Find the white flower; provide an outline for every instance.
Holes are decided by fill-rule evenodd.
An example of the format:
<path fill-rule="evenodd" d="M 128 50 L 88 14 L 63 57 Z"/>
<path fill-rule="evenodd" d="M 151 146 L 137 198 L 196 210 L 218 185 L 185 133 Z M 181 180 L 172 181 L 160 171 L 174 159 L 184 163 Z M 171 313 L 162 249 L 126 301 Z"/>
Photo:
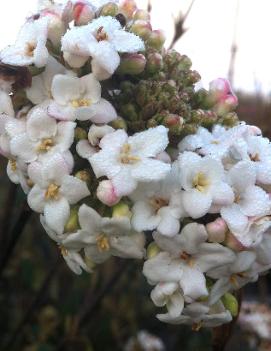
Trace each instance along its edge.
<path fill-rule="evenodd" d="M 101 151 L 91 156 L 89 160 L 96 176 L 96 177 L 107 176 L 112 182 L 117 196 L 123 196 L 129 194 L 136 189 L 138 182 L 144 182 L 157 181 L 163 179 L 170 170 L 170 165 L 154 159 L 156 155 L 165 150 L 168 144 L 167 128 L 160 126 L 155 128 L 151 128 L 143 132 L 137 133 L 130 138 L 124 130 L 118 130 L 112 133 L 108 134 L 101 140 L 100 145 Z"/>
<path fill-rule="evenodd" d="M 100 216 L 95 210 L 85 205 L 82 205 L 79 210 L 79 221 L 81 229 L 77 232 L 69 235 L 63 242 L 65 247 L 73 249 L 82 249 L 84 248 L 86 256 L 88 257 L 96 263 L 102 263 L 110 257 L 115 256 L 126 258 L 135 258 L 142 259 L 144 254 L 144 245 L 142 245 L 141 234 L 131 232 L 130 220 L 126 217 L 109 218 Z"/>
<path fill-rule="evenodd" d="M 101 139 L 107 134 L 114 132 L 114 129 L 108 125 L 98 126 L 94 124 L 90 127 L 88 135 L 88 140 L 80 140 L 77 145 L 76 148 L 77 153 L 83 158 L 89 159 L 91 156 L 97 152 L 97 148 L 99 148 L 99 144 Z"/>
<path fill-rule="evenodd" d="M 172 324 L 184 324 L 192 326 L 192 330 L 197 331 L 203 327 L 213 328 L 221 325 L 229 323 L 232 319 L 231 313 L 227 310 L 225 308 L 221 301 L 211 306 L 203 303 L 194 302 L 183 309 L 183 314 L 176 317 L 173 317 L 168 314 L 160 314 L 156 316 L 160 321 Z"/>
<path fill-rule="evenodd" d="M 271 213 L 271 203 L 268 194 L 258 186 L 255 185 L 256 179 L 256 171 L 253 165 L 250 161 L 241 161 L 234 166 L 228 173 L 228 180 L 234 191 L 235 197 L 233 205 L 221 208 L 221 216 L 226 222 L 230 230 L 241 244 L 247 247 L 257 243 L 262 233 L 261 231 L 251 231 L 249 236 L 250 224 L 250 217 L 263 217 Z"/>
<path fill-rule="evenodd" d="M 47 104 L 35 106 L 28 114 L 26 122 L 26 128 L 24 132 L 20 134 L 18 133 L 11 139 L 10 144 L 11 153 L 25 162 L 29 163 L 48 153 L 63 153 L 69 150 L 74 140 L 74 130 L 77 125 L 73 122 L 58 122 L 47 114 Z"/>
<path fill-rule="evenodd" d="M 82 257 L 78 250 L 74 250 L 68 249 L 63 246 L 63 239 L 68 235 L 60 235 L 53 231 L 46 223 L 44 216 L 40 215 L 40 221 L 44 229 L 50 238 L 56 242 L 59 245 L 60 251 L 69 268 L 76 274 L 80 275 L 82 273 L 82 269 L 89 273 L 93 272 Z"/>
<path fill-rule="evenodd" d="M 61 65 L 58 61 L 51 56 L 49 56 L 47 65 L 46 66 L 44 72 L 32 78 L 32 84 L 30 88 L 26 89 L 26 93 L 29 100 L 34 104 L 40 104 L 47 100 L 52 98 L 51 88 L 53 79 L 55 75 L 60 74 L 64 74 L 66 71 L 65 67 Z"/>
<path fill-rule="evenodd" d="M 182 203 L 182 195 L 177 177 L 176 167 L 173 167 L 172 170 L 165 179 L 159 182 L 147 183 L 140 183 L 135 192 L 130 196 L 134 202 L 132 210 L 133 215 L 132 220 L 132 225 L 137 231 L 157 229 L 162 235 L 172 236 L 179 233 L 180 225 L 180 219 L 186 216 Z"/>
<path fill-rule="evenodd" d="M 95 123 L 107 123 L 115 119 L 117 116 L 115 109 L 109 102 L 101 97 L 101 86 L 92 73 L 80 78 L 59 74 L 54 76 L 51 90 L 54 101 L 49 106 L 48 110 L 49 114 L 57 119 L 64 120 L 75 120 L 77 119 L 83 121 L 90 120 Z"/>
<path fill-rule="evenodd" d="M 207 273 L 208 276 L 214 279 L 217 279 L 216 283 L 213 286 L 210 293 L 209 303 L 212 304 L 219 300 L 226 292 L 233 290 L 239 289 L 243 286 L 250 282 L 256 281 L 258 277 L 259 272 L 253 269 L 253 265 L 256 259 L 256 254 L 251 251 L 242 251 L 236 255 L 234 262 L 215 268 Z"/>
<path fill-rule="evenodd" d="M 89 57 L 92 57 L 92 61 L 95 65 L 97 71 L 100 67 L 111 75 L 115 72 L 120 63 L 120 57 L 118 53 L 133 53 L 145 50 L 144 42 L 139 37 L 132 33 L 127 32 L 121 28 L 121 25 L 118 20 L 109 16 L 101 16 L 85 26 L 77 27 L 73 28 L 65 34 L 62 40 L 62 50 L 64 53 L 65 60 L 73 67 L 80 67 L 85 64 Z"/>
<path fill-rule="evenodd" d="M 31 163 L 28 169 L 28 174 L 34 185 L 29 194 L 28 195 L 28 204 L 33 210 L 39 213 L 44 213 L 45 220 L 48 226 L 58 234 L 62 234 L 66 223 L 70 214 L 70 204 L 75 204 L 83 198 L 90 194 L 85 182 L 81 181 L 81 180 L 69 175 L 69 170 L 65 159 L 59 154 L 54 154 L 49 157 L 43 159 L 43 162 L 35 162 Z"/>
<path fill-rule="evenodd" d="M 37 20 L 30 20 L 24 24 L 24 25 L 21 29 L 16 41 L 14 45 L 6 48 L 1 51 L 0 55 L 0 59 L 3 63 L 12 65 L 17 66 L 27 66 L 33 64 L 38 67 L 42 67 L 46 65 L 48 58 L 48 51 L 46 47 L 47 36 L 48 32 L 48 21 L 45 17 Z"/>
<path fill-rule="evenodd" d="M 4 114 L 10 116 L 10 117 L 14 117 L 14 111 L 12 101 L 10 96 L 6 91 L 0 90 L 0 115 Z"/>
<path fill-rule="evenodd" d="M 154 240 L 163 251 L 153 258 L 146 261 L 144 265 L 143 272 L 150 283 L 171 282 L 175 282 L 179 284 L 186 299 L 193 300 L 208 295 L 204 273 L 216 267 L 221 266 L 233 262 L 235 256 L 232 251 L 221 245 L 216 243 L 207 243 L 208 235 L 204 226 L 196 223 L 190 223 L 184 227 L 180 234 L 169 238 L 158 233 L 154 233 Z"/>
<path fill-rule="evenodd" d="M 13 158 L 8 161 L 7 168 L 7 174 L 10 180 L 15 184 L 20 184 L 22 188 L 26 195 L 29 192 L 30 188 L 28 182 L 27 164 L 20 160 L 17 160 Z"/>
<path fill-rule="evenodd" d="M 195 153 L 189 152 L 185 152 L 179 156 L 180 180 L 181 185 L 184 190 L 183 195 L 183 206 L 187 213 L 193 218 L 200 218 L 210 211 L 212 205 L 220 206 L 230 205 L 234 199 L 234 195 L 232 189 L 225 181 L 225 174 L 224 169 L 220 161 L 211 158 L 207 156 L 201 157 Z"/>

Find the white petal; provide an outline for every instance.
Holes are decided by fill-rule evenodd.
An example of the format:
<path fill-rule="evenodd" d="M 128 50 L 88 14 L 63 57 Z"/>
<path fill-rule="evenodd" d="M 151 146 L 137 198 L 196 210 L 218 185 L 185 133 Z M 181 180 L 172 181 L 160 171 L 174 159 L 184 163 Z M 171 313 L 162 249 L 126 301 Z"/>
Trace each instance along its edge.
<path fill-rule="evenodd" d="M 182 312 L 184 307 L 184 298 L 181 293 L 177 292 L 172 295 L 167 304 L 168 312 L 171 317 L 175 318 L 181 315 Z"/>
<path fill-rule="evenodd" d="M 43 213 L 45 204 L 45 191 L 38 186 L 39 185 L 34 185 L 34 186 L 30 191 L 27 198 L 28 204 L 32 210 L 33 210 L 39 213 Z"/>
<path fill-rule="evenodd" d="M 95 234 L 95 233 L 99 233 L 99 231 L 101 227 L 101 216 L 93 209 L 85 205 L 82 205 L 79 210 L 79 222 L 82 229 L 87 232 Z"/>
<path fill-rule="evenodd" d="M 221 214 L 222 218 L 226 221 L 230 229 L 233 233 L 240 233 L 244 231 L 245 230 L 248 223 L 248 218 L 240 211 L 240 207 L 236 204 L 227 207 L 223 207 L 221 210 Z"/>
<path fill-rule="evenodd" d="M 184 295 L 194 300 L 199 298 L 201 297 L 208 296 L 208 291 L 206 285 L 206 281 L 204 276 L 202 272 L 196 268 L 190 268 L 189 266 L 185 266 L 183 269 L 183 274 L 180 280 L 180 285 L 183 291 Z"/>
<path fill-rule="evenodd" d="M 97 79 L 95 78 L 94 74 L 91 73 L 80 78 L 81 90 L 82 94 L 91 101 L 92 104 L 95 104 L 100 101 L 101 97 L 101 85 Z"/>
<path fill-rule="evenodd" d="M 28 137 L 26 133 L 24 134 L 20 134 L 13 138 L 12 139 L 10 143 L 10 149 L 12 154 L 19 157 L 25 162 L 32 162 L 36 160 L 37 158 L 37 154 L 36 147 L 35 143 L 31 142 Z"/>
<path fill-rule="evenodd" d="M 137 201 L 134 205 L 132 209 L 133 216 L 131 221 L 133 228 L 137 231 L 149 230 L 153 230 L 156 228 L 160 221 L 160 217 L 156 215 L 151 206 L 146 202 L 142 201 Z"/>
<path fill-rule="evenodd" d="M 209 210 L 211 206 L 212 200 L 212 198 L 210 194 L 203 193 L 197 190 L 198 189 L 192 189 L 194 190 L 190 190 L 183 192 L 183 205 L 186 212 L 193 218 L 199 218 L 205 215 Z"/>
<path fill-rule="evenodd" d="M 131 173 L 132 177 L 138 181 L 146 182 L 151 181 L 157 181 L 162 179 L 166 177 L 166 175 L 170 172 L 171 168 L 171 166 L 170 165 L 160 161 L 152 159 L 143 159 L 142 161 L 137 164 L 136 165 L 131 171 Z"/>
<path fill-rule="evenodd" d="M 111 41 L 116 51 L 123 53 L 134 53 L 139 51 L 143 51 L 145 50 L 145 46 L 143 40 L 138 36 L 132 33 L 127 32 L 123 30 L 118 30 L 113 33 Z"/>
<path fill-rule="evenodd" d="M 120 170 L 111 180 L 117 196 L 120 197 L 131 194 L 136 188 L 137 184 L 137 181 L 131 176 L 130 169 L 127 167 L 122 167 Z"/>
<path fill-rule="evenodd" d="M 43 139 L 50 138 L 56 135 L 57 129 L 57 124 L 55 119 L 50 117 L 47 113 L 45 109 L 38 106 L 36 108 L 32 109 L 29 113 L 26 126 L 27 128 L 27 132 L 29 136 L 29 138 L 33 140 L 33 141 L 37 141 Z"/>
<path fill-rule="evenodd" d="M 196 261 L 202 272 L 206 272 L 217 267 L 227 265 L 225 264 L 233 263 L 236 257 L 233 251 L 219 244 L 215 243 L 202 243 L 198 249 L 198 253 L 196 255 Z"/>
<path fill-rule="evenodd" d="M 80 98 L 81 85 L 80 80 L 79 78 L 59 74 L 54 77 L 52 84 L 52 93 L 53 97 L 56 101 L 58 104 L 65 105 L 71 101 L 71 100 Z"/>
<path fill-rule="evenodd" d="M 206 231 L 205 226 L 197 223 L 188 223 L 182 230 L 179 239 L 180 244 L 183 250 L 190 254 L 195 254 L 197 253 L 199 249 L 199 245 L 207 241 L 208 237 L 208 235 Z"/>
<path fill-rule="evenodd" d="M 63 196 L 67 199 L 70 204 L 75 204 L 81 200 L 82 198 L 86 197 L 91 194 L 90 193 L 87 186 L 85 182 L 75 177 L 66 175 L 63 179 L 62 184 L 60 190 Z"/>
<path fill-rule="evenodd" d="M 112 253 L 113 257 L 114 256 L 125 258 L 127 258 L 142 259 L 144 255 L 144 250 L 142 246 L 138 244 L 134 237 L 136 234 L 133 235 L 127 236 L 112 237 L 110 241 Z"/>
<path fill-rule="evenodd" d="M 104 123 L 108 123 L 112 121 L 117 118 L 117 114 L 116 111 L 111 103 L 104 99 L 101 99 L 99 102 L 91 106 L 92 112 L 92 116 L 90 119 L 93 123 L 97 123 L 99 124 Z"/>
<path fill-rule="evenodd" d="M 51 201 L 46 203 L 44 209 L 44 214 L 45 220 L 48 226 L 54 230 L 57 234 L 63 234 L 65 225 L 69 218 L 70 214 L 70 208 L 68 202 L 65 198 L 62 198 L 56 201 Z"/>
<path fill-rule="evenodd" d="M 179 289 L 179 287 L 177 283 L 160 283 L 155 286 L 155 287 L 151 292 L 151 298 L 155 305 L 159 307 L 165 306 L 169 297 L 177 290 Z"/>
<path fill-rule="evenodd" d="M 158 212 L 161 219 L 158 226 L 157 225 L 157 230 L 164 235 L 172 237 L 178 233 L 180 228 L 180 220 L 175 217 L 173 212 L 171 208 L 169 207 L 162 207 Z"/>
<path fill-rule="evenodd" d="M 91 46 L 89 47 L 91 54 L 91 55 L 99 65 L 101 67 L 105 70 L 111 75 L 115 72 L 118 67 L 120 63 L 120 56 L 110 43 L 106 41 L 102 41 L 97 44 L 99 45 Z"/>
<path fill-rule="evenodd" d="M 71 146 L 74 140 L 74 132 L 76 125 L 75 123 L 71 122 L 59 122 L 57 125 L 57 134 L 55 138 L 54 139 L 61 152 L 68 150 Z"/>
<path fill-rule="evenodd" d="M 76 150 L 79 156 L 83 158 L 88 159 L 96 153 L 96 149 L 92 146 L 90 144 L 88 140 L 80 140 L 76 146 Z"/>
<path fill-rule="evenodd" d="M 223 206 L 231 205 L 233 203 L 234 199 L 234 194 L 232 189 L 228 184 L 223 182 L 218 182 L 220 183 L 215 184 L 212 189 L 212 194 L 213 204 Z"/>
<path fill-rule="evenodd" d="M 229 178 L 231 183 L 234 188 L 240 192 L 244 191 L 249 187 L 255 184 L 256 180 L 256 170 L 252 162 L 246 161 L 241 161 L 236 164 L 229 172 Z"/>
<path fill-rule="evenodd" d="M 252 186 L 248 188 L 247 188 L 239 204 L 241 211 L 246 215 L 251 217 L 252 216 L 262 216 L 266 215 L 270 213 L 271 205 L 268 194 L 262 189 L 260 187 L 256 186 Z"/>
<path fill-rule="evenodd" d="M 65 106 L 63 106 L 53 101 L 49 104 L 48 109 L 48 115 L 58 120 L 67 121 L 74 121 L 76 118 L 75 113 L 76 109 L 69 105 Z"/>
<path fill-rule="evenodd" d="M 61 185 L 64 178 L 69 172 L 67 163 L 65 161 L 64 157 L 60 154 L 53 154 L 49 156 L 51 157 L 46 158 L 46 161 L 44 161 L 43 166 L 43 172 L 44 178 L 48 180 L 48 182 L 54 182 L 58 185 Z"/>
<path fill-rule="evenodd" d="M 85 253 L 86 257 L 90 258 L 94 263 L 100 264 L 104 262 L 111 257 L 111 250 L 106 251 L 102 252 L 98 249 L 96 244 L 94 245 L 90 245 L 85 248 Z"/>

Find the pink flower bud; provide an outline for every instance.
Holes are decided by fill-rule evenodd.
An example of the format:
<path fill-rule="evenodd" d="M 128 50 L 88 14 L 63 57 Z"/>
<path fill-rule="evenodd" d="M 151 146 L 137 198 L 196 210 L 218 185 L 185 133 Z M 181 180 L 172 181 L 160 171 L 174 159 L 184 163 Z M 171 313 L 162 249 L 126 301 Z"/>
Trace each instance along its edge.
<path fill-rule="evenodd" d="M 82 1 L 79 1 L 75 3 L 73 9 L 73 15 L 75 22 L 75 23 L 77 26 L 84 25 L 88 24 L 95 16 L 95 13 L 91 6 L 89 4 Z"/>
<path fill-rule="evenodd" d="M 98 187 L 97 190 L 97 198 L 103 203 L 108 206 L 113 206 L 119 202 L 120 200 L 120 198 L 116 195 L 112 182 L 109 180 L 105 180 L 100 182 Z"/>
<path fill-rule="evenodd" d="M 131 53 L 133 54 L 124 54 L 122 57 L 120 65 L 117 72 L 120 74 L 127 74 L 136 75 L 141 73 L 144 71 L 146 63 L 146 59 L 144 55 L 140 54 L 136 54 Z"/>
<path fill-rule="evenodd" d="M 222 116 L 232 111 L 237 107 L 238 103 L 238 99 L 234 93 L 233 92 L 230 83 L 227 79 L 222 78 L 218 78 L 210 83 L 210 99 L 211 103 L 215 105 L 214 108 L 215 112 L 220 116 Z"/>
<path fill-rule="evenodd" d="M 228 229 L 226 222 L 221 218 L 217 218 L 215 221 L 211 222 L 206 225 L 206 229 L 208 234 L 208 239 L 210 242 L 221 243 L 224 241 L 225 241 L 226 235 L 226 233 Z"/>
<path fill-rule="evenodd" d="M 246 250 L 246 248 L 233 234 L 229 232 L 227 234 L 225 242 L 226 246 L 230 248 L 234 251 L 238 252 Z"/>
<path fill-rule="evenodd" d="M 223 98 L 232 92 L 231 88 L 230 83 L 227 79 L 222 78 L 218 78 L 210 82 L 209 87 L 211 93 L 215 95 L 217 99 L 222 98 Z"/>
<path fill-rule="evenodd" d="M 157 50 L 161 50 L 165 42 L 166 38 L 164 32 L 160 30 L 153 30 L 148 39 L 148 45 Z"/>
<path fill-rule="evenodd" d="M 152 28 L 150 22 L 143 20 L 136 20 L 132 25 L 130 29 L 131 31 L 132 32 L 140 37 L 145 40 L 147 40 L 150 36 L 152 32 Z"/>
<path fill-rule="evenodd" d="M 128 19 L 131 19 L 133 15 L 133 14 L 137 9 L 136 1 L 134 0 L 123 0 L 120 5 L 120 12 L 125 15 Z"/>

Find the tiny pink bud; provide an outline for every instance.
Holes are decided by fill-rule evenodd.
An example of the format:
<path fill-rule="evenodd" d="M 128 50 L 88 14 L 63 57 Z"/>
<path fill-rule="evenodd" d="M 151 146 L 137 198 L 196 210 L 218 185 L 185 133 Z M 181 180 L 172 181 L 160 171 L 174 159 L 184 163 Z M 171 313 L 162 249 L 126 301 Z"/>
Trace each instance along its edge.
<path fill-rule="evenodd" d="M 163 56 L 156 52 L 152 53 L 150 53 L 147 58 L 147 64 L 146 68 L 148 73 L 153 74 L 157 73 L 158 72 L 162 69 L 163 65 Z"/>
<path fill-rule="evenodd" d="M 164 32 L 160 30 L 153 30 L 148 39 L 148 45 L 153 48 L 157 50 L 161 50 L 165 42 L 166 38 Z"/>
<path fill-rule="evenodd" d="M 210 92 L 215 95 L 217 99 L 222 98 L 229 94 L 232 90 L 231 89 L 230 82 L 226 79 L 222 78 L 218 78 L 210 82 L 209 87 Z"/>
<path fill-rule="evenodd" d="M 133 19 L 136 20 L 141 20 L 150 21 L 150 16 L 149 12 L 145 10 L 140 9 L 138 10 L 134 13 Z"/>
<path fill-rule="evenodd" d="M 79 1 L 74 4 L 73 13 L 73 15 L 75 23 L 76 26 L 84 25 L 88 24 L 95 16 L 95 12 L 94 11 L 90 5 L 84 2 Z"/>
<path fill-rule="evenodd" d="M 134 53 L 136 54 L 125 54 L 122 56 L 120 65 L 118 69 L 117 73 L 122 74 L 127 74 L 136 75 L 141 73 L 144 71 L 146 63 L 146 59 L 144 55 Z"/>
<path fill-rule="evenodd" d="M 111 207 L 118 203 L 120 200 L 120 198 L 116 195 L 112 182 L 109 180 L 105 180 L 100 182 L 98 187 L 97 190 L 97 197 L 100 201 L 106 205 Z"/>
<path fill-rule="evenodd" d="M 225 242 L 226 246 L 230 248 L 234 251 L 238 252 L 246 250 L 246 248 L 231 232 L 227 233 L 227 234 Z"/>
<path fill-rule="evenodd" d="M 131 31 L 132 32 L 140 37 L 145 40 L 149 38 L 152 32 L 152 28 L 150 22 L 143 20 L 136 20 L 132 25 L 130 29 Z"/>
<path fill-rule="evenodd" d="M 228 229 L 226 222 L 221 218 L 217 218 L 215 221 L 211 222 L 206 225 L 206 229 L 208 234 L 208 240 L 211 242 L 220 243 L 224 242 L 226 237 L 226 233 Z"/>
<path fill-rule="evenodd" d="M 134 0 L 123 0 L 120 5 L 120 12 L 125 15 L 128 19 L 131 19 L 134 13 L 137 9 L 136 1 Z"/>

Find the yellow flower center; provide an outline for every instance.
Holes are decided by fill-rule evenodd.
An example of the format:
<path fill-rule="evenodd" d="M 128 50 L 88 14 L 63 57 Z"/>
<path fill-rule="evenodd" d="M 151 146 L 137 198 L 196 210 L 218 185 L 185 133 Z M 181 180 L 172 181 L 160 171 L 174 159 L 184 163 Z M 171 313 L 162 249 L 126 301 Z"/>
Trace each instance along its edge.
<path fill-rule="evenodd" d="M 103 234 L 98 235 L 98 237 L 96 239 L 98 250 L 101 252 L 105 252 L 109 250 L 110 248 L 110 244 L 108 239 L 106 235 L 102 233 Z"/>
<path fill-rule="evenodd" d="M 62 255 L 63 256 L 67 256 L 68 255 L 68 251 L 64 246 L 60 245 L 59 248 Z"/>
<path fill-rule="evenodd" d="M 53 183 L 49 185 L 45 194 L 46 201 L 47 200 L 58 200 L 59 196 L 59 191 L 60 187 Z"/>
<path fill-rule="evenodd" d="M 167 206 L 169 202 L 166 199 L 157 197 L 153 197 L 149 199 L 149 203 L 156 212 L 157 212 L 163 207 Z"/>
<path fill-rule="evenodd" d="M 96 36 L 95 36 L 97 41 L 99 42 L 102 41 L 108 40 L 108 36 L 106 32 L 105 32 L 103 27 L 101 26 L 97 31 Z"/>
<path fill-rule="evenodd" d="M 191 267 L 193 267 L 195 265 L 195 261 L 191 254 L 190 254 L 185 251 L 183 251 L 182 253 L 181 251 L 180 258 L 183 260 Z"/>
<path fill-rule="evenodd" d="M 211 143 L 211 144 L 218 145 L 220 142 L 217 140 L 213 140 Z"/>
<path fill-rule="evenodd" d="M 38 145 L 37 150 L 39 152 L 47 152 L 54 146 L 54 142 L 53 139 L 49 138 L 45 139 L 43 139 L 43 141 Z"/>
<path fill-rule="evenodd" d="M 17 169 L 17 162 L 14 160 L 10 160 L 10 166 L 12 171 L 15 172 Z"/>
<path fill-rule="evenodd" d="M 203 323 L 201 320 L 200 322 L 196 323 L 195 322 L 192 326 L 192 331 L 198 332 L 202 327 Z"/>
<path fill-rule="evenodd" d="M 259 162 L 260 161 L 260 157 L 258 153 L 254 153 L 256 154 L 249 154 L 250 160 L 254 162 Z"/>
<path fill-rule="evenodd" d="M 90 99 L 86 99 L 82 98 L 83 99 L 75 99 L 71 101 L 71 105 L 75 108 L 82 107 L 87 107 L 91 105 L 91 101 Z"/>
<path fill-rule="evenodd" d="M 204 192 L 209 185 L 209 181 L 207 177 L 204 173 L 200 172 L 198 173 L 197 173 L 193 179 L 193 181 L 192 183 L 194 188 L 201 192 Z"/>
<path fill-rule="evenodd" d="M 141 160 L 140 159 L 138 156 L 136 156 L 132 155 L 131 150 L 132 152 L 132 148 L 130 144 L 124 144 L 122 148 L 121 147 L 120 155 L 120 159 L 121 163 L 126 164 L 134 164 Z"/>
<path fill-rule="evenodd" d="M 30 42 L 29 41 L 26 45 L 25 51 L 25 55 L 31 57 L 33 57 L 34 56 L 34 52 L 36 48 L 36 43 Z"/>

